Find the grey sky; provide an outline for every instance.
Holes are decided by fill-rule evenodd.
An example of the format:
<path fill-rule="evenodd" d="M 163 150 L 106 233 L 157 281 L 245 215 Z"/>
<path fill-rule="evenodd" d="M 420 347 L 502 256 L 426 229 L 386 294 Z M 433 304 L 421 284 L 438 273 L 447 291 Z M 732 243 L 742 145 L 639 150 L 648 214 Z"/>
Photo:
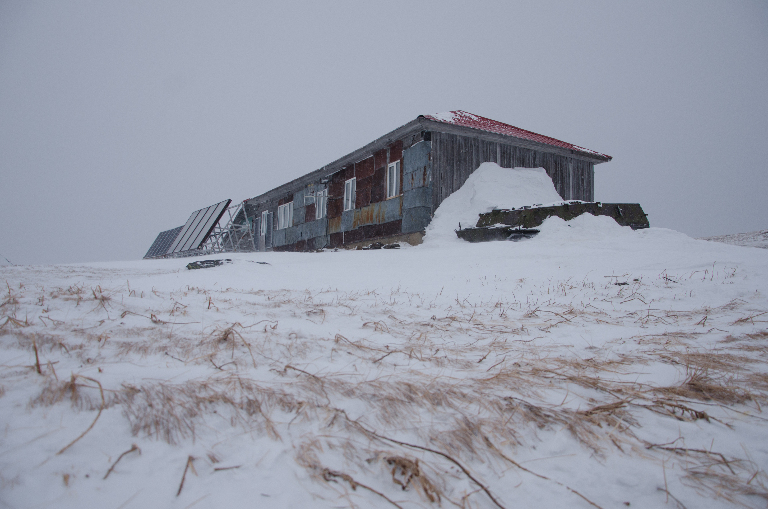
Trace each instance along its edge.
<path fill-rule="evenodd" d="M 768 228 L 768 93 L 768 1 L 550 2 L 546 1 L 452 2 L 227 2 L 87 1 L 45 2 L 2 0 L 0 10 L 0 253 L 15 263 L 44 263 L 141 258 L 159 232 L 183 224 L 192 211 L 228 198 L 239 202 L 314 170 L 425 113 L 461 109 L 612 155 L 614 161 L 596 166 L 596 200 L 641 202 L 653 226 L 670 227 L 697 237 Z"/>

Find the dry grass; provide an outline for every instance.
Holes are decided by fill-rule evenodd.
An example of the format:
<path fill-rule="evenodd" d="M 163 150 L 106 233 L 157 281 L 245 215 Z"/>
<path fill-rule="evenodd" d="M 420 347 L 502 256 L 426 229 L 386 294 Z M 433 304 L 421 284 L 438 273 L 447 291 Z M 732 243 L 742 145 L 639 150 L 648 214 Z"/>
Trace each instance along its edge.
<path fill-rule="evenodd" d="M 667 398 L 679 398 L 706 401 L 714 401 L 725 404 L 742 404 L 755 399 L 756 395 L 744 388 L 745 382 L 740 383 L 732 376 L 722 373 L 713 377 L 708 369 L 695 368 L 688 370 L 685 378 L 680 385 L 668 387 L 659 387 L 653 391 Z"/>
<path fill-rule="evenodd" d="M 124 390 L 117 393 L 117 398 L 130 425 L 133 434 L 154 437 L 175 445 L 186 438 L 194 439 L 197 426 L 215 416 L 217 421 L 223 419 L 231 426 L 241 425 L 245 429 L 263 432 L 275 440 L 280 440 L 280 434 L 270 415 L 274 407 L 286 412 L 297 411 L 298 404 L 291 394 L 265 388 L 236 376 L 203 382 L 191 382 L 175 385 L 163 383 L 136 387 L 124 384 Z"/>
<path fill-rule="evenodd" d="M 637 437 L 648 416 L 708 426 L 733 425 L 717 408 L 755 409 L 768 397 L 768 376 L 762 356 L 768 334 L 759 324 L 764 315 L 737 300 L 719 307 L 684 310 L 654 308 L 644 293 L 648 283 L 598 287 L 588 281 L 552 281 L 531 290 L 524 300 L 474 302 L 457 296 L 454 302 L 398 290 L 390 292 L 243 292 L 190 288 L 144 300 L 135 289 L 115 290 L 81 284 L 45 291 L 9 288 L 0 308 L 0 347 L 28 352 L 32 364 L 36 347 L 42 377 L 26 364 L 14 367 L 34 379 L 41 389 L 29 403 L 32 408 L 66 403 L 83 412 L 119 406 L 133 434 L 178 444 L 197 439 L 203 430 L 234 427 L 278 441 L 289 441 L 291 426 L 302 426 L 302 436 L 294 445 L 296 461 L 322 485 L 365 500 L 380 499 L 399 508 L 406 503 L 388 492 L 395 485 L 409 503 L 471 506 L 477 498 L 500 507 L 514 503 L 498 499 L 492 486 L 499 480 L 474 474 L 476 470 L 498 473 L 512 466 L 565 489 L 598 508 L 586 494 L 590 487 L 576 487 L 537 473 L 512 459 L 518 452 L 532 448 L 549 433 L 567 431 L 584 455 L 602 459 L 614 452 L 645 458 L 675 457 L 683 479 L 696 491 L 746 505 L 767 496 L 765 472 L 747 458 L 649 447 Z M 68 365 L 95 367 L 120 360 L 165 366 L 179 374 L 191 370 L 204 375 L 172 382 L 160 379 L 105 387 L 103 402 L 95 385 L 78 379 L 59 380 L 49 359 L 55 356 Z M 571 338 L 585 331 L 615 330 L 623 327 L 622 337 L 571 353 Z M 637 381 L 637 374 L 661 366 L 678 372 L 678 382 Z M 66 322 L 52 312 L 63 303 L 82 311 L 76 322 Z M 49 310 L 36 324 L 25 316 L 33 306 Z M 236 322 L 230 314 L 218 318 L 224 309 L 239 309 Z M 655 284 L 675 288 L 675 284 L 660 278 Z M 193 318 L 208 313 L 204 326 Z M 346 407 L 362 409 L 351 418 Z M 728 322 L 739 329 L 718 329 Z M 341 324 L 329 334 L 328 323 Z"/>

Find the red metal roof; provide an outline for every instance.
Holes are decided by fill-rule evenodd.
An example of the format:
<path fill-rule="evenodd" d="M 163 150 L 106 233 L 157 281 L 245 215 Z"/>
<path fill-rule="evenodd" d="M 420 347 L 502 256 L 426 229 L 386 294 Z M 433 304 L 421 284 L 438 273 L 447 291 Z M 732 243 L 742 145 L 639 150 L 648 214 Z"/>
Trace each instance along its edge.
<path fill-rule="evenodd" d="M 558 147 L 582 152 L 593 156 L 597 156 L 606 158 L 610 160 L 611 156 L 569 143 L 529 131 L 484 117 L 460 110 L 459 110 L 430 115 L 424 115 L 425 118 L 439 122 L 452 124 L 456 125 L 514 137 Z"/>

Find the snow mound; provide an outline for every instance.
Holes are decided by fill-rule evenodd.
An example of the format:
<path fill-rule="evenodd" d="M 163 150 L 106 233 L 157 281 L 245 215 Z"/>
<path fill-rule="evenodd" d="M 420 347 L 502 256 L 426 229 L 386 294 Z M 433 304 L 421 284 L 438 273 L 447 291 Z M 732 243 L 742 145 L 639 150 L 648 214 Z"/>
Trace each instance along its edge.
<path fill-rule="evenodd" d="M 597 242 L 624 236 L 632 236 L 634 232 L 630 227 L 619 225 L 613 218 L 606 216 L 596 216 L 586 213 L 567 221 L 555 216 L 547 218 L 538 229 L 542 232 L 537 236 L 542 239 L 555 238 L 564 243 L 582 241 Z"/>
<path fill-rule="evenodd" d="M 460 227 L 475 227 L 479 214 L 489 212 L 495 208 L 504 208 L 508 209 L 537 204 L 546 205 L 560 204 L 564 201 L 557 192 L 551 179 L 543 168 L 502 168 L 496 163 L 488 162 L 480 165 L 476 171 L 471 174 L 463 186 L 444 200 L 435 212 L 433 219 L 426 231 L 425 243 L 446 242 L 464 242 L 457 238 L 455 231 Z"/>

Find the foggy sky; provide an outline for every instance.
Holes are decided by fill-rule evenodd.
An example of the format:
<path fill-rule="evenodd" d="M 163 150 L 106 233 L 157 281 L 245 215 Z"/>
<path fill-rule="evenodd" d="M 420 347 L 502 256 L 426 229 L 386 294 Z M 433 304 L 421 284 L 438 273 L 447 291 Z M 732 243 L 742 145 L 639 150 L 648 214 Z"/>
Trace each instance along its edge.
<path fill-rule="evenodd" d="M 768 1 L 595 1 L 292 2 L 0 1 L 0 254 L 15 264 L 141 259 L 159 232 L 184 224 L 190 212 L 228 198 L 238 201 L 253 197 L 337 159 L 421 115 L 461 109 L 611 155 L 614 161 L 596 166 L 596 200 L 642 203 L 652 226 L 672 228 L 696 237 L 768 229 L 768 98 Z"/>

